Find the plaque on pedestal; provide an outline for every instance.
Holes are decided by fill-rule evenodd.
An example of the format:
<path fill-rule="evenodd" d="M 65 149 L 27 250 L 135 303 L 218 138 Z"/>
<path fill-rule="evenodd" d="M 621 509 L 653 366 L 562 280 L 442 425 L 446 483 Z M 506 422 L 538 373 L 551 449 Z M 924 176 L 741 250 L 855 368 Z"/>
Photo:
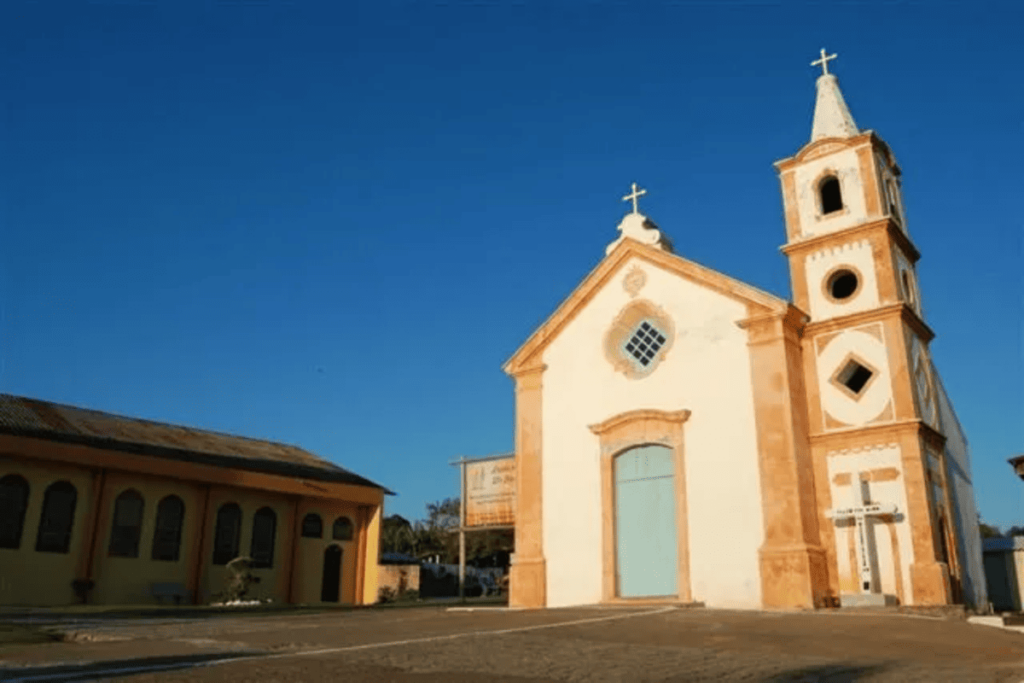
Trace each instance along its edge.
<path fill-rule="evenodd" d="M 849 607 L 883 607 L 896 605 L 897 601 L 895 596 L 878 593 L 865 593 L 855 594 L 849 593 L 840 595 L 840 606 L 844 608 Z"/>

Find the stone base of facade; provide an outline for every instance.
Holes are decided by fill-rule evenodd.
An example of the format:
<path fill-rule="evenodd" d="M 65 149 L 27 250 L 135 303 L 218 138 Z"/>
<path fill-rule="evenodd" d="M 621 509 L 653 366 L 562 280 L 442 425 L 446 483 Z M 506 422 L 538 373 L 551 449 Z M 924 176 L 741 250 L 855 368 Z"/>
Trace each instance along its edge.
<path fill-rule="evenodd" d="M 930 563 L 915 563 L 910 566 L 910 572 L 913 591 L 913 605 L 945 605 L 951 603 L 950 578 L 948 568 L 944 563 L 932 562 Z"/>
<path fill-rule="evenodd" d="M 840 606 L 844 608 L 855 607 L 878 607 L 895 606 L 898 602 L 896 596 L 878 593 L 845 593 L 840 595 Z"/>
<path fill-rule="evenodd" d="M 521 559 L 514 557 L 510 568 L 509 585 L 509 607 L 522 608 L 542 608 L 546 606 L 546 561 L 542 558 Z"/>
<path fill-rule="evenodd" d="M 806 545 L 797 547 L 779 548 L 763 548 L 759 551 L 760 561 L 762 593 L 762 604 L 764 608 L 783 608 L 812 609 L 826 606 L 826 597 L 828 581 L 826 558 L 824 550 L 818 547 Z"/>

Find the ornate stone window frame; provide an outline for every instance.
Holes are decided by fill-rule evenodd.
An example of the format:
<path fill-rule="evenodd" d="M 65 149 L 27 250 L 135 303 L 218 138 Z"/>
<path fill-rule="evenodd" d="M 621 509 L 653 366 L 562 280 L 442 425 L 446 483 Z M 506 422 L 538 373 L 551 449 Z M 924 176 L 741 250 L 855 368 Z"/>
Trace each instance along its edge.
<path fill-rule="evenodd" d="M 589 428 L 599 438 L 602 497 L 602 598 L 604 602 L 633 602 L 644 599 L 619 598 L 616 577 L 616 554 L 614 460 L 617 456 L 635 447 L 647 445 L 660 445 L 669 447 L 674 452 L 677 538 L 678 546 L 678 599 L 683 602 L 692 602 L 689 575 L 689 556 L 684 439 L 684 425 L 692 413 L 688 410 L 670 411 L 643 409 L 621 413 Z"/>
<path fill-rule="evenodd" d="M 838 365 L 836 369 L 830 377 L 829 382 L 846 396 L 855 401 L 860 401 L 869 391 L 871 387 L 880 375 L 880 370 L 854 351 L 850 351 Z M 865 368 L 872 373 L 868 380 L 859 392 L 855 393 L 842 382 L 839 377 L 851 362 L 855 362 Z"/>
<path fill-rule="evenodd" d="M 816 177 L 812 184 L 815 205 L 815 217 L 816 221 L 825 221 L 833 219 L 840 216 L 848 215 L 850 211 L 849 203 L 846 201 L 845 184 L 843 180 L 843 174 L 832 168 L 826 168 Z M 821 191 L 823 183 L 830 178 L 834 178 L 839 183 L 840 193 L 840 199 L 842 203 L 842 208 L 825 214 L 822 200 Z"/>
<path fill-rule="evenodd" d="M 641 379 L 651 374 L 667 357 L 673 345 L 675 334 L 675 328 L 670 316 L 660 307 L 647 299 L 638 299 L 627 304 L 615 318 L 605 336 L 604 349 L 606 359 L 616 370 L 631 379 Z M 624 349 L 625 344 L 633 335 L 643 321 L 650 321 L 665 337 L 665 342 L 653 358 L 647 367 L 640 366 Z"/>
<path fill-rule="evenodd" d="M 920 311 L 919 304 L 919 300 L 914 273 L 910 268 L 904 267 L 899 268 L 900 278 L 900 283 L 903 294 L 904 301 L 916 312 Z"/>
<path fill-rule="evenodd" d="M 930 370 L 930 362 L 926 349 L 918 347 L 916 357 L 913 361 L 912 375 L 916 391 L 918 405 L 922 418 L 929 424 L 934 424 L 938 410 L 937 395 Z"/>
<path fill-rule="evenodd" d="M 835 305 L 845 305 L 855 301 L 864 289 L 864 277 L 860 270 L 851 264 L 839 264 L 830 269 L 822 279 L 821 287 L 823 295 L 827 301 Z M 847 297 L 840 299 L 833 296 L 830 287 L 831 281 L 842 271 L 848 271 L 854 275 L 857 280 L 857 285 L 853 292 Z"/>

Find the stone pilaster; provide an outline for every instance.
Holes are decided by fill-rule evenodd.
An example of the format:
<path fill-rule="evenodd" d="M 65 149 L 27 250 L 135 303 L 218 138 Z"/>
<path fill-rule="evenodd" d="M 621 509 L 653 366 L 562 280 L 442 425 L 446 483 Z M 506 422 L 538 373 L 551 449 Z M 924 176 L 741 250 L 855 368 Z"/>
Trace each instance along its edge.
<path fill-rule="evenodd" d="M 542 439 L 542 375 L 547 366 L 538 363 L 522 369 L 515 374 L 516 410 L 515 446 L 517 498 L 515 528 L 515 551 L 510 572 L 509 607 L 544 607 L 546 603 L 546 566 L 543 552 Z"/>

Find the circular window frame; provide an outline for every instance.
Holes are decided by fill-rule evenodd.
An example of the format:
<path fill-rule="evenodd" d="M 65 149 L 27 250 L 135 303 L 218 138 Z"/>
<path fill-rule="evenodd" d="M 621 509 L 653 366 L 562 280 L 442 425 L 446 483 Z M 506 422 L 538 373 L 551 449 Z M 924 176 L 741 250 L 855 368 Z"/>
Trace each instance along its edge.
<path fill-rule="evenodd" d="M 859 269 L 850 264 L 843 264 L 834 267 L 828 271 L 822 280 L 822 292 L 827 301 L 837 305 L 847 305 L 857 298 L 863 289 L 864 279 L 862 274 Z M 843 298 L 838 298 L 833 296 L 831 290 L 831 282 L 844 271 L 847 271 L 855 277 L 857 282 L 856 286 L 851 294 Z"/>

